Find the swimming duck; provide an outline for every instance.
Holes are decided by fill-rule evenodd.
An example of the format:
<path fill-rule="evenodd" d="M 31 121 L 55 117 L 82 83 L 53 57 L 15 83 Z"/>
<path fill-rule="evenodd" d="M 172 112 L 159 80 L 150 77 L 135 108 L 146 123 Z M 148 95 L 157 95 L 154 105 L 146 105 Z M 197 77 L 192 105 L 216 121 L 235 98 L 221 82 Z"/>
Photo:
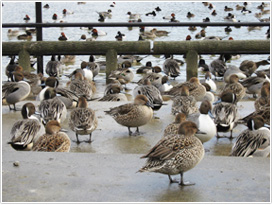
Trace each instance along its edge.
<path fill-rule="evenodd" d="M 242 10 L 244 6 L 238 5 L 238 4 L 234 7 L 236 7 L 236 10 Z"/>
<path fill-rule="evenodd" d="M 47 9 L 50 8 L 49 4 L 46 4 L 42 7 Z"/>
<path fill-rule="evenodd" d="M 75 55 L 64 55 L 60 60 L 61 63 L 66 64 L 71 64 L 75 63 L 76 57 Z"/>
<path fill-rule="evenodd" d="M 105 32 L 100 30 L 94 29 L 92 29 L 92 36 L 95 37 L 101 36 L 105 36 L 108 34 Z"/>
<path fill-rule="evenodd" d="M 229 83 L 224 86 L 226 87 L 224 87 L 222 92 L 229 90 L 231 90 L 236 96 L 236 98 L 234 102 L 236 103 L 242 99 L 245 95 L 246 91 L 246 89 L 242 84 L 237 81 L 239 81 L 239 77 L 235 74 L 232 74 L 229 78 Z"/>
<path fill-rule="evenodd" d="M 190 18 L 195 17 L 195 14 L 194 14 L 190 12 L 187 13 L 187 18 Z"/>
<path fill-rule="evenodd" d="M 203 146 L 201 142 L 195 135 L 198 129 L 196 124 L 189 121 L 184 121 L 180 126 L 177 134 L 168 135 L 163 138 L 145 155 L 140 158 L 148 158 L 145 165 L 138 172 L 156 172 L 168 175 L 170 183 L 177 182 L 171 179 L 171 175 L 175 175 L 180 174 L 180 179 L 179 186 L 194 185 L 194 183 L 184 182 L 183 177 L 183 173 L 193 168 L 203 159 L 205 151 Z"/>
<path fill-rule="evenodd" d="M 13 71 L 15 71 L 15 69 L 18 64 L 15 63 L 15 56 L 11 56 L 11 58 L 9 64 L 6 66 L 5 73 L 8 78 L 8 81 L 10 81 L 9 78 L 10 80 Z"/>
<path fill-rule="evenodd" d="M 230 26 L 228 26 L 224 29 L 226 33 L 232 32 L 232 28 L 231 30 Z"/>
<path fill-rule="evenodd" d="M 257 18 L 261 18 L 263 14 L 260 12 L 259 13 L 255 13 L 255 17 Z"/>
<path fill-rule="evenodd" d="M 164 16 L 163 19 L 167 20 L 171 20 L 174 16 L 175 18 L 175 13 L 171 13 L 171 15 L 169 16 Z"/>
<path fill-rule="evenodd" d="M 241 11 L 242 14 L 246 14 L 251 13 L 251 11 L 247 9 L 245 8 L 247 7 L 243 7 Z"/>
<path fill-rule="evenodd" d="M 180 93 L 175 95 L 172 99 L 173 100 L 171 112 L 174 116 L 175 115 L 178 113 L 183 113 L 187 116 L 190 114 L 196 113 L 198 110 L 197 106 L 196 105 L 196 101 L 194 96 L 190 96 L 189 93 L 189 87 L 186 85 L 185 85 L 181 87 L 181 89 Z"/>
<path fill-rule="evenodd" d="M 227 6 L 225 6 L 224 9 L 224 11 L 233 11 L 233 8 L 231 8 Z"/>
<path fill-rule="evenodd" d="M 17 39 L 20 40 L 31 40 L 32 39 L 32 35 L 31 32 L 27 31 L 26 30 L 26 34 L 22 34 L 17 36 Z"/>
<path fill-rule="evenodd" d="M 193 31 L 197 30 L 197 27 L 195 26 L 190 26 L 189 25 L 188 30 Z"/>
<path fill-rule="evenodd" d="M 19 34 L 19 30 L 16 30 L 8 29 L 8 34 L 7 32 L 8 37 L 18 36 L 17 35 Z"/>
<path fill-rule="evenodd" d="M 58 121 L 54 120 L 51 120 L 46 124 L 45 129 L 46 133 L 40 137 L 39 138 L 34 144 L 32 150 L 33 151 L 56 152 L 68 152 L 70 151 L 71 141 L 68 135 L 62 131 L 61 127 Z"/>
<path fill-rule="evenodd" d="M 180 68 L 176 60 L 172 58 L 174 57 L 172 55 L 172 57 L 165 60 L 163 64 L 163 70 L 165 74 L 169 76 L 174 78 L 174 79 L 180 75 Z"/>
<path fill-rule="evenodd" d="M 262 14 L 270 14 L 270 9 L 265 10 L 263 7 L 261 10 Z"/>
<path fill-rule="evenodd" d="M 129 11 L 128 13 L 127 11 L 127 16 L 128 14 L 130 19 L 135 19 L 136 20 L 140 19 L 140 14 L 134 14 Z"/>
<path fill-rule="evenodd" d="M 161 9 L 158 5 L 155 9 L 157 11 L 161 11 Z"/>
<path fill-rule="evenodd" d="M 215 77 L 215 78 L 218 77 L 223 77 L 226 71 L 227 67 L 224 60 L 224 55 L 221 54 L 218 59 L 214 60 L 211 62 L 209 67 L 210 71 Z"/>
<path fill-rule="evenodd" d="M 183 113 L 177 113 L 175 117 L 175 118 L 174 122 L 173 122 L 168 125 L 167 126 L 164 130 L 164 135 L 163 135 L 164 137 L 171 134 L 178 134 L 178 131 L 180 124 L 186 121 L 186 115 Z"/>
<path fill-rule="evenodd" d="M 147 73 L 152 72 L 153 67 L 152 66 L 152 62 L 151 61 L 147 61 L 145 66 L 142 66 L 136 70 L 136 73 L 139 74 Z"/>
<path fill-rule="evenodd" d="M 52 17 L 52 20 L 57 20 L 58 18 L 57 14 L 55 12 Z"/>
<path fill-rule="evenodd" d="M 40 122 L 39 119 L 34 116 L 35 112 L 35 107 L 33 103 L 27 103 L 23 105 L 21 112 L 23 119 L 16 122 L 13 126 L 10 133 L 12 137 L 10 142 L 8 142 L 15 150 L 22 151 L 28 151 L 32 148 L 35 138 L 39 137 L 44 130 L 43 131 L 43 126 Z"/>
<path fill-rule="evenodd" d="M 260 116 L 256 116 L 250 119 L 249 119 L 247 123 L 248 129 L 247 129 L 240 133 L 233 147 L 230 156 L 246 157 L 258 155 L 258 156 L 267 157 L 270 153 L 270 131 L 268 128 L 264 127 L 264 119 Z"/>
<path fill-rule="evenodd" d="M 8 105 L 10 110 L 12 110 L 12 108 L 10 106 L 12 103 L 14 107 L 13 110 L 16 111 L 16 106 L 14 105 L 18 102 L 23 100 L 27 98 L 30 93 L 31 89 L 29 83 L 23 81 L 24 77 L 22 73 L 18 72 L 13 72 L 11 78 L 13 82 L 8 82 L 3 85 L 2 86 L 2 100 L 4 100 L 5 99 Z"/>
<path fill-rule="evenodd" d="M 62 33 L 61 31 L 61 36 L 57 39 L 60 41 L 64 41 L 68 40 L 68 39 L 63 31 Z"/>
<path fill-rule="evenodd" d="M 140 33 L 140 36 L 144 39 L 152 39 L 156 37 L 155 30 L 151 30 L 149 31 L 145 31 Z"/>
<path fill-rule="evenodd" d="M 195 35 L 195 38 L 198 39 L 199 39 L 206 36 L 206 32 L 203 28 L 200 32 Z"/>
<path fill-rule="evenodd" d="M 105 17 L 111 18 L 110 17 L 112 16 L 111 12 L 112 14 L 112 10 L 110 9 L 107 10 L 109 11 L 97 12 L 97 13 L 102 16 Z"/>
<path fill-rule="evenodd" d="M 210 22 L 210 18 L 209 17 L 205 17 L 207 18 L 203 19 L 203 22 Z"/>
<path fill-rule="evenodd" d="M 149 102 L 152 106 L 152 109 L 155 110 L 159 110 L 163 104 L 163 100 L 160 92 L 158 88 L 151 84 L 150 80 L 147 78 L 145 80 L 143 85 L 139 85 L 134 88 L 133 93 L 134 97 L 136 97 L 138 95 L 143 95 L 147 97 Z"/>
<path fill-rule="evenodd" d="M 235 15 L 231 14 L 233 13 L 228 13 L 228 15 L 224 17 L 224 21 L 225 20 L 233 22 L 237 22 L 236 18 L 235 20 Z"/>
<path fill-rule="evenodd" d="M 206 63 L 204 59 L 200 59 L 198 65 L 198 70 L 200 70 L 204 72 L 205 72 L 209 71 L 209 67 Z"/>
<path fill-rule="evenodd" d="M 211 112 L 212 110 L 212 106 L 210 101 L 206 100 L 203 100 L 201 104 L 199 109 L 199 113 L 196 113 L 188 115 L 187 120 L 196 123 L 198 130 L 203 134 L 196 134 L 195 136 L 199 138 L 200 139 L 202 143 L 206 142 L 213 138 L 215 135 L 216 137 L 216 131 L 217 129 L 215 124 L 212 118 L 213 117 Z"/>
<path fill-rule="evenodd" d="M 245 60 L 241 62 L 239 69 L 244 72 L 244 74 L 248 77 L 252 75 L 257 69 L 258 67 L 262 65 L 266 65 L 271 64 L 267 61 L 269 60 L 264 60 L 256 62 L 248 60 Z"/>
<path fill-rule="evenodd" d="M 209 3 L 209 4 L 208 8 L 211 9 L 215 8 L 212 3 Z"/>
<path fill-rule="evenodd" d="M 222 137 L 218 135 L 218 132 L 229 132 L 230 130 L 230 137 L 228 138 L 232 139 L 232 131 L 238 120 L 238 109 L 236 103 L 235 105 L 236 100 L 236 96 L 235 93 L 231 92 L 231 90 L 229 90 L 222 93 L 221 92 L 220 99 L 216 102 L 214 103 L 215 105 L 212 110 L 212 113 L 215 118 L 214 121 L 215 125 L 216 123 L 217 131 L 217 138 L 221 138 Z"/>
<path fill-rule="evenodd" d="M 64 16 L 67 15 L 74 14 L 74 12 L 72 11 L 66 10 L 68 9 L 63 9 L 62 13 Z"/>
<path fill-rule="evenodd" d="M 154 31 L 156 36 L 160 37 L 161 36 L 167 36 L 170 32 L 162 30 L 158 30 L 155 28 L 151 29 Z"/>
<path fill-rule="evenodd" d="M 240 79 L 244 79 L 248 77 L 238 68 L 239 67 L 233 65 L 229 65 L 227 68 L 226 72 L 224 74 L 224 81 L 225 83 L 229 83 L 229 79 L 232 74 L 236 74 L 239 78 Z"/>
<path fill-rule="evenodd" d="M 169 22 L 179 22 L 181 21 L 177 20 L 175 16 L 172 16 L 172 17 Z"/>
<path fill-rule="evenodd" d="M 211 15 L 216 16 L 217 14 L 216 10 L 213 10 L 211 14 Z"/>
<path fill-rule="evenodd" d="M 28 15 L 24 15 L 26 16 L 22 19 L 25 20 L 26 22 L 30 20 L 30 17 Z"/>
<path fill-rule="evenodd" d="M 154 11 L 150 12 L 149 12 L 144 15 L 148 16 L 151 15 L 152 16 L 156 16 L 156 12 Z"/>
<path fill-rule="evenodd" d="M 148 123 L 152 118 L 153 116 L 153 112 L 152 108 L 151 108 L 147 97 L 143 95 L 137 95 L 135 99 L 134 98 L 134 103 L 125 104 L 117 107 L 112 108 L 108 111 L 105 111 L 106 114 L 108 114 L 114 118 L 114 119 L 117 123 L 122 125 L 128 127 L 129 135 L 131 136 L 133 132 L 129 129 L 132 127 L 137 127 L 136 131 L 133 135 L 139 135 L 139 127 L 144 125 Z"/>
<path fill-rule="evenodd" d="M 61 73 L 62 75 L 64 65 L 58 60 L 55 59 L 55 55 L 52 55 L 51 58 L 51 60 L 47 62 L 46 67 L 46 73 L 51 77 L 61 77 Z M 60 59 L 60 56 L 59 57 Z"/>
<path fill-rule="evenodd" d="M 190 80 L 183 83 L 180 83 L 174 86 L 172 89 L 165 93 L 167 95 L 176 95 L 180 94 L 181 91 L 183 86 L 185 85 L 188 86 L 189 90 L 189 95 L 195 97 L 196 101 L 202 101 L 204 96 L 205 96 L 206 92 L 206 91 L 205 87 L 201 84 L 200 83 L 199 79 L 195 77 L 192 77 Z"/>
<path fill-rule="evenodd" d="M 59 122 L 59 123 L 64 121 L 66 118 L 67 113 L 67 109 L 65 105 L 56 95 L 56 91 L 55 89 L 50 87 L 50 88 L 47 89 L 44 94 L 44 98 L 41 102 L 39 106 L 40 115 L 42 119 L 42 123 L 45 125 L 51 120 L 55 120 Z"/>
<path fill-rule="evenodd" d="M 78 101 L 78 103 L 77 108 L 75 108 L 71 111 L 69 119 L 69 127 L 76 133 L 77 143 L 81 143 L 80 142 L 78 138 L 78 135 L 89 135 L 89 140 L 86 142 L 90 143 L 92 142 L 91 138 L 92 136 L 92 132 L 97 128 L 98 122 L 94 111 L 90 108 L 88 108 L 88 104 L 86 98 L 84 97 L 80 97 Z"/>
<path fill-rule="evenodd" d="M 258 96 L 256 95 L 261 93 L 261 89 L 263 85 L 264 82 L 267 81 L 269 82 L 270 80 L 265 73 L 260 73 L 256 76 L 254 76 L 247 78 L 240 83 L 246 88 L 246 93 L 249 94 L 253 94 L 253 97 L 255 98 Z"/>
<path fill-rule="evenodd" d="M 125 34 L 123 34 L 119 31 L 118 31 L 116 36 L 115 37 L 116 40 L 118 41 L 122 41 L 125 36 Z"/>
<path fill-rule="evenodd" d="M 96 89 L 94 84 L 89 82 L 80 72 L 75 72 L 77 73 L 73 76 L 76 77 L 70 81 L 69 87 L 70 91 L 74 92 L 77 96 L 85 96 L 87 100 L 91 100 L 92 96 Z"/>

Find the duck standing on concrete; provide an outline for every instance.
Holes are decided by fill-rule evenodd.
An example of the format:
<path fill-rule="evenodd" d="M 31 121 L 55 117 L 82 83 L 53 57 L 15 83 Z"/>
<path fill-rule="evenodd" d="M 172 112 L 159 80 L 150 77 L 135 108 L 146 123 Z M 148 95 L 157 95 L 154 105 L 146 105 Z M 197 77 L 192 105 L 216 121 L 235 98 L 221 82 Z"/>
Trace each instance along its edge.
<path fill-rule="evenodd" d="M 171 183 L 178 182 L 171 179 L 171 175 L 175 175 L 180 174 L 180 180 L 179 185 L 182 186 L 190 185 L 194 185 L 194 183 L 184 182 L 183 177 L 183 173 L 193 168 L 203 159 L 205 151 L 203 146 L 201 142 L 195 135 L 198 129 L 196 124 L 190 121 L 186 121 L 181 124 L 179 128 L 178 134 L 167 135 L 163 138 L 145 155 L 140 158 L 148 158 L 145 165 L 138 172 L 155 172 L 163 174 L 167 174 Z"/>
<path fill-rule="evenodd" d="M 69 152 L 70 150 L 71 142 L 69 137 L 66 133 L 62 132 L 61 131 L 61 127 L 58 121 L 54 120 L 51 120 L 46 124 L 45 129 L 46 133 L 40 137 L 39 138 L 34 144 L 32 150 L 33 151 L 53 152 Z"/>
<path fill-rule="evenodd" d="M 212 110 L 212 113 L 215 118 L 214 121 L 215 125 L 216 123 L 217 131 L 217 138 L 221 138 L 222 137 L 218 135 L 218 132 L 229 132 L 230 130 L 230 137 L 228 138 L 232 139 L 232 131 L 235 126 L 237 121 L 238 121 L 238 110 L 237 106 L 234 102 L 236 101 L 236 95 L 230 90 L 223 92 L 220 97 L 220 98 L 221 99 L 214 103 L 215 105 Z"/>
<path fill-rule="evenodd" d="M 217 132 L 216 126 L 212 118 L 213 118 L 211 111 L 212 111 L 212 106 L 210 102 L 211 101 L 205 100 L 201 103 L 199 110 L 199 113 L 195 113 L 190 115 L 188 115 L 187 120 L 196 123 L 197 126 L 199 131 L 201 132 L 201 134 L 197 134 L 196 132 L 196 137 L 198 137 L 201 141 L 203 143 L 208 141 L 214 137 L 215 135 L 216 137 L 216 130 Z"/>
<path fill-rule="evenodd" d="M 76 133 L 77 143 L 81 143 L 80 142 L 78 138 L 78 135 L 89 135 L 89 140 L 85 142 L 91 143 L 92 142 L 91 138 L 92 136 L 92 132 L 97 128 L 98 122 L 94 111 L 90 108 L 88 108 L 88 104 L 86 98 L 84 97 L 80 97 L 78 103 L 77 108 L 75 108 L 71 111 L 69 119 L 69 127 Z"/>
<path fill-rule="evenodd" d="M 205 72 L 209 71 L 209 67 L 206 63 L 204 59 L 200 59 L 198 65 L 198 70 L 200 70 L 204 72 Z"/>
<path fill-rule="evenodd" d="M 186 121 L 186 115 L 183 113 L 177 113 L 175 117 L 175 121 L 167 126 L 164 130 L 164 137 L 171 134 L 178 134 L 178 132 L 180 124 Z"/>
<path fill-rule="evenodd" d="M 224 74 L 224 81 L 225 83 L 229 83 L 230 79 L 230 77 L 232 74 L 236 74 L 239 78 L 240 79 L 244 79 L 248 77 L 238 68 L 239 67 L 233 65 L 229 65 L 227 68 L 226 72 Z"/>
<path fill-rule="evenodd" d="M 27 103 L 23 105 L 21 112 L 23 119 L 16 122 L 13 126 L 10 133 L 12 137 L 10 142 L 8 142 L 15 150 L 22 151 L 28 151 L 32 149 L 33 143 L 35 139 L 36 138 L 40 136 L 44 131 L 43 125 L 41 124 L 39 119 L 34 116 L 35 112 L 35 107 L 33 103 Z"/>
<path fill-rule="evenodd" d="M 15 71 L 15 69 L 18 64 L 15 63 L 15 56 L 11 56 L 11 58 L 9 64 L 6 66 L 5 73 L 8 78 L 8 80 L 9 82 L 13 71 Z"/>
<path fill-rule="evenodd" d="M 259 66 L 263 65 L 267 65 L 271 64 L 267 61 L 269 60 L 264 60 L 256 62 L 248 60 L 243 60 L 245 61 L 241 62 L 239 69 L 248 77 L 252 75 L 257 69 L 258 67 L 259 69 Z"/>
<path fill-rule="evenodd" d="M 153 85 L 151 83 L 149 79 L 146 79 L 143 85 L 140 85 L 134 88 L 133 93 L 134 97 L 136 97 L 138 95 L 143 95 L 147 97 L 149 101 L 149 102 L 152 106 L 152 109 L 157 111 L 158 110 L 160 109 L 163 104 L 163 100 L 160 92 L 158 88 L 157 88 Z"/>
<path fill-rule="evenodd" d="M 233 147 L 230 155 L 232 156 L 247 157 L 252 156 L 256 156 L 267 157 L 270 153 L 270 131 L 268 128 L 264 127 L 264 120 L 261 115 L 257 115 L 248 120 L 247 124 L 248 128 L 241 133 L 239 135 Z"/>
<path fill-rule="evenodd" d="M 185 85 L 181 87 L 180 92 L 180 93 L 174 96 L 172 100 L 173 100 L 172 108 L 171 111 L 173 115 L 176 115 L 178 113 L 182 113 L 186 115 L 187 116 L 196 112 L 197 112 L 198 108 L 196 106 L 196 101 L 194 96 L 190 96 L 189 93 L 189 87 L 186 85 Z"/>
<path fill-rule="evenodd" d="M 81 64 L 81 69 L 87 68 L 92 71 L 93 77 L 93 78 L 98 75 L 100 70 L 100 66 L 99 64 L 95 62 L 95 59 L 93 55 L 90 55 L 89 60 L 89 62 L 87 62 L 83 61 Z"/>
<path fill-rule="evenodd" d="M 62 75 L 64 65 L 58 60 L 55 59 L 55 55 L 52 55 L 51 58 L 51 60 L 47 62 L 46 67 L 46 73 L 51 77 L 61 77 L 61 73 Z"/>
<path fill-rule="evenodd" d="M 224 55 L 220 55 L 220 57 L 218 59 L 214 60 L 210 63 L 210 68 L 209 66 L 210 72 L 216 77 L 214 78 L 219 77 L 223 77 L 227 69 L 227 67 L 224 60 Z"/>
<path fill-rule="evenodd" d="M 133 132 L 129 129 L 132 127 L 136 127 L 137 128 L 135 133 L 133 134 L 135 135 L 139 135 L 139 127 L 144 125 L 146 124 L 152 119 L 153 115 L 153 111 L 147 97 L 143 95 L 137 95 L 135 99 L 134 98 L 134 103 L 125 104 L 117 107 L 112 108 L 108 111 L 105 111 L 106 114 L 108 114 L 114 118 L 114 119 L 117 123 L 122 125 L 128 127 L 129 135 L 131 136 Z"/>
<path fill-rule="evenodd" d="M 177 61 L 173 59 L 173 55 L 172 58 L 166 59 L 164 63 L 163 64 L 163 70 L 165 74 L 169 76 L 174 78 L 174 79 L 180 75 L 180 68 Z"/>
<path fill-rule="evenodd" d="M 14 105 L 18 102 L 23 100 L 27 98 L 30 93 L 31 89 L 29 83 L 26 82 L 22 79 L 24 79 L 24 75 L 22 73 L 18 72 L 13 72 L 11 78 L 13 82 L 8 82 L 3 85 L 2 86 L 2 101 L 5 99 L 11 111 L 12 109 L 10 106 L 12 103 L 14 107 L 13 110 L 16 111 L 16 106 Z"/>

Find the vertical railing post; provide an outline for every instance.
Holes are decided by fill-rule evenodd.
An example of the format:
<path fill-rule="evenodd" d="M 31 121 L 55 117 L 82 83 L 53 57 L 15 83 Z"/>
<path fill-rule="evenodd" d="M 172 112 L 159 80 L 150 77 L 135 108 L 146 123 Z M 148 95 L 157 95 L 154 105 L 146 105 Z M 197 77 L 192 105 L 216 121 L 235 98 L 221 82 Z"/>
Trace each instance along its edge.
<path fill-rule="evenodd" d="M 194 50 L 189 50 L 186 54 L 186 66 L 187 64 L 186 71 L 186 77 L 188 81 L 191 77 L 197 77 L 198 75 L 198 53 Z"/>
<path fill-rule="evenodd" d="M 109 83 L 108 77 L 112 71 L 117 69 L 117 54 L 116 50 L 112 49 L 111 49 L 106 52 L 106 83 Z"/>
<path fill-rule="evenodd" d="M 35 2 L 36 16 L 36 23 L 42 23 L 42 6 L 41 2 Z M 43 75 L 43 56 L 37 56 L 37 73 L 42 73 Z M 35 40 L 39 41 L 42 41 L 43 39 L 42 31 L 42 27 L 36 27 L 36 35 L 37 39 Z"/>

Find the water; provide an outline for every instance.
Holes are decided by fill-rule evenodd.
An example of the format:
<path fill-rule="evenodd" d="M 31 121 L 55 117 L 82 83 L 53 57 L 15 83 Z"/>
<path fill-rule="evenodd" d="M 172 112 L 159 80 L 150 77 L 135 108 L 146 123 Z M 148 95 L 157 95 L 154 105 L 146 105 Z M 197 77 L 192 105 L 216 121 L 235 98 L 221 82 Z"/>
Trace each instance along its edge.
<path fill-rule="evenodd" d="M 168 22 L 161 17 L 168 16 L 172 13 L 176 13 L 176 19 L 182 22 L 202 22 L 202 19 L 209 17 L 212 22 L 223 22 L 228 13 L 224 11 L 225 5 L 234 9 L 232 12 L 240 22 L 258 22 L 258 20 L 254 15 L 261 11 L 256 8 L 262 2 L 251 2 L 247 7 L 253 13 L 244 15 L 240 11 L 235 9 L 236 4 L 242 5 L 244 2 L 212 2 L 217 12 L 217 16 L 209 15 L 212 11 L 199 2 L 116 2 L 114 9 L 108 6 L 113 2 L 89 2 L 80 5 L 75 2 L 43 2 L 42 6 L 48 3 L 51 7 L 48 9 L 42 9 L 43 15 L 43 22 L 60 22 L 52 20 L 53 13 L 57 13 L 60 18 L 65 22 L 98 22 L 98 15 L 96 11 L 103 11 L 112 10 L 112 17 L 104 22 L 127 22 L 129 19 L 126 12 L 139 13 L 143 22 Z M 169 105 L 163 108 L 156 114 L 160 119 L 155 119 L 148 125 L 142 128 L 146 133 L 138 138 L 128 138 L 125 127 L 120 128 L 110 117 L 105 117 L 103 111 L 109 108 L 109 105 L 98 106 L 96 111 L 99 118 L 99 125 L 98 130 L 94 132 L 94 145 L 90 146 L 84 143 L 79 146 L 72 142 L 71 151 L 75 152 L 120 153 L 144 153 L 160 139 L 163 128 L 171 122 L 174 117 L 170 115 L 171 102 L 168 102 Z M 2 6 L 2 23 L 24 23 L 23 17 L 27 14 L 32 18 L 29 22 L 35 22 L 35 2 L 4 2 L 4 6 Z M 226 34 L 223 27 L 206 27 L 206 35 L 226 36 L 226 39 L 231 36 L 236 40 L 255 39 L 266 39 L 267 26 L 258 30 L 249 31 L 247 27 L 233 28 L 231 33 Z M 44 41 L 56 41 L 63 31 L 70 41 L 78 41 L 83 33 L 90 37 L 92 36 L 87 30 L 83 30 L 79 28 L 43 28 L 43 37 Z M 137 41 L 139 36 L 139 30 L 137 27 L 130 30 L 126 27 L 99 27 L 97 28 L 107 32 L 106 36 L 98 37 L 96 41 L 115 41 L 115 36 L 119 30 L 127 36 L 123 41 Z M 170 31 L 169 36 L 156 38 L 153 41 L 177 41 L 184 40 L 189 33 L 192 37 L 192 40 L 198 40 L 194 38 L 195 34 L 201 30 L 200 28 L 193 32 L 189 31 L 187 27 L 160 27 L 157 29 Z M 227 139 L 221 139 L 217 141 L 214 139 L 205 144 L 205 148 L 210 150 L 206 154 L 215 155 L 228 155 L 233 143 Z M 161 56 L 148 56 L 141 61 L 141 63 L 133 64 L 132 68 L 134 71 L 148 61 L 152 61 L 153 66 L 157 65 L 161 67 L 165 59 Z M 239 66 L 242 61 L 248 59 L 256 61 L 267 59 L 269 55 L 243 55 L 237 60 L 233 60 L 227 64 Z M 95 97 L 102 97 L 105 84 L 105 73 L 100 73 L 95 79 L 97 90 Z M 69 73 L 80 66 L 80 64 L 83 60 L 87 61 L 90 56 L 77 56 L 74 64 L 66 65 L 65 73 Z M 186 78 L 186 63 L 181 68 L 181 74 L 175 81 L 169 80 L 173 84 L 183 82 Z M 6 81 L 5 68 L 9 61 L 8 56 L 2 56 L 2 81 Z M 17 38 L 8 39 L 7 34 L 8 28 L 2 28 L 2 42 L 17 41 Z M 154 10 L 158 6 L 163 10 L 155 16 L 145 16 L 145 14 Z M 203 56 L 207 64 L 218 57 L 217 55 L 205 55 Z M 127 86 L 131 89 L 126 93 L 132 101 L 132 90 L 137 84 L 133 83 Z M 104 129 L 102 123 L 106 118 L 106 122 L 113 123 L 109 129 Z M 74 14 L 63 16 L 62 11 L 64 8 L 75 13 Z M 16 113 L 14 117 L 12 123 L 4 122 L 11 125 L 20 117 L 20 113 Z M 239 127 L 234 132 L 235 137 L 246 127 Z M 186 16 L 188 11 L 195 14 L 194 18 L 188 19 Z M 95 56 L 96 61 L 104 61 L 106 56 Z M 135 73 L 133 82 L 137 82 L 142 76 Z M 3 116 L 4 121 L 8 120 L 9 112 L 7 109 Z M 50 59 L 50 56 L 44 56 L 44 67 Z M 253 109 L 253 101 L 248 107 L 246 114 Z M 176 55 L 175 58 L 185 61 L 182 56 Z M 61 77 L 63 84 L 68 80 L 66 77 Z M 69 131 L 69 136 L 74 139 L 74 133 Z M 265 14 L 261 18 L 268 18 L 270 14 Z M 199 77 L 203 78 L 204 74 L 199 71 Z M 265 69 L 270 66 L 263 66 L 258 69 Z M 6 150 L 11 148 L 6 145 L 5 145 Z M 20 29 L 20 33 L 24 33 L 24 30 Z M 67 121 L 64 125 L 67 130 Z M 32 41 L 35 41 L 35 35 Z"/>

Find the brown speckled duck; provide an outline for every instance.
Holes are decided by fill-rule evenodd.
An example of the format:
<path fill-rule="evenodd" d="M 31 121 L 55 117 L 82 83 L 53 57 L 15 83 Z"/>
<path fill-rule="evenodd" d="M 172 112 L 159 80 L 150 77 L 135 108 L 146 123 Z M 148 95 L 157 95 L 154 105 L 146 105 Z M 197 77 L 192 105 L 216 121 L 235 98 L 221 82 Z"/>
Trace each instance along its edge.
<path fill-rule="evenodd" d="M 164 136 L 166 136 L 172 134 L 178 134 L 178 131 L 180 124 L 184 122 L 185 120 L 186 122 L 186 115 L 183 113 L 178 113 L 175 117 L 175 121 L 167 126 L 164 130 Z"/>

